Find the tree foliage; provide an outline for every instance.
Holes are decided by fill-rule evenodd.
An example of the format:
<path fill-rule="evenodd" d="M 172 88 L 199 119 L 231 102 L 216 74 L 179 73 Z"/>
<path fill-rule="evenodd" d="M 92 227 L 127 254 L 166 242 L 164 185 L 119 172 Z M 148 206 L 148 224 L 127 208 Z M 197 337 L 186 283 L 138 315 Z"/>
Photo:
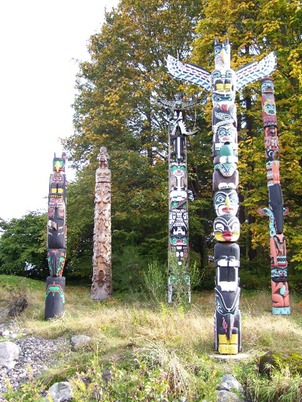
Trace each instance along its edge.
<path fill-rule="evenodd" d="M 122 0 L 116 8 L 106 14 L 106 20 L 100 32 L 90 38 L 89 51 L 92 60 L 81 63 L 77 81 L 78 94 L 74 104 L 74 119 L 75 133 L 65 142 L 65 147 L 75 167 L 79 169 L 77 182 L 69 186 L 67 211 L 69 232 L 68 244 L 72 267 L 74 271 L 85 264 L 92 255 L 92 246 L 94 174 L 97 164 L 96 157 L 101 146 L 106 146 L 110 157 L 109 167 L 112 172 L 112 235 L 113 253 L 123 254 L 125 247 L 137 247 L 140 253 L 148 258 L 166 259 L 167 249 L 168 191 L 167 171 L 167 151 L 168 127 L 162 111 L 157 102 L 158 97 L 173 99 L 175 93 L 182 85 L 170 79 L 165 66 L 165 57 L 169 53 L 185 58 L 190 52 L 196 23 L 200 14 L 200 0 L 170 1 L 154 0 L 144 3 L 134 0 Z"/>
<path fill-rule="evenodd" d="M 278 0 L 234 1 L 213 0 L 209 1 L 152 0 L 145 4 L 136 0 L 122 0 L 116 8 L 106 14 L 106 20 L 100 32 L 90 37 L 89 49 L 91 61 L 81 63 L 77 81 L 78 94 L 74 104 L 74 121 L 75 133 L 64 143 L 70 158 L 78 169 L 78 179 L 69 188 L 68 217 L 69 235 L 68 242 L 70 262 L 73 271 L 84 272 L 92 255 L 94 174 L 97 165 L 96 156 L 101 146 L 106 146 L 111 157 L 110 166 L 112 173 L 112 218 L 113 250 L 115 254 L 123 255 L 125 247 L 134 247 L 147 258 L 167 259 L 167 122 L 156 101 L 159 96 L 171 100 L 177 90 L 184 90 L 188 94 L 195 94 L 200 88 L 189 87 L 169 77 L 165 65 L 165 55 L 171 54 L 185 61 L 193 62 L 211 71 L 214 67 L 213 43 L 216 37 L 222 41 L 228 37 L 232 45 L 232 66 L 234 70 L 254 60 L 259 60 L 271 51 L 276 51 L 279 64 L 274 75 L 281 157 L 280 166 L 285 205 L 290 207 L 290 215 L 284 219 L 290 257 L 293 262 L 302 263 L 301 240 L 302 219 L 299 215 L 301 192 L 301 134 L 299 121 L 301 106 L 302 67 L 301 62 L 301 11 L 298 0 L 290 1 Z M 257 269 L 268 264 L 268 221 L 258 216 L 257 208 L 268 204 L 265 167 L 264 138 L 261 115 L 260 82 L 247 87 L 237 96 L 238 126 L 240 142 L 239 164 L 241 208 L 240 207 L 242 263 Z M 194 113 L 188 113 L 188 124 L 199 126 L 199 132 L 190 139 L 188 146 L 189 186 L 196 200 L 190 204 L 190 244 L 192 253 L 206 272 L 210 270 L 208 259 L 212 244 L 212 223 L 214 216 L 211 185 L 213 166 L 211 150 L 211 102 L 208 101 Z M 208 94 L 201 94 L 205 100 Z"/>
<path fill-rule="evenodd" d="M 290 208 L 290 214 L 285 219 L 285 230 L 288 240 L 288 249 L 292 262 L 302 262 L 301 243 L 302 220 L 299 212 L 301 205 L 302 156 L 300 123 L 302 72 L 301 56 L 302 46 L 301 26 L 302 22 L 301 2 L 297 0 L 291 1 L 278 0 L 234 1 L 211 0 L 203 2 L 203 13 L 197 28 L 198 37 L 194 44 L 193 60 L 197 64 L 209 69 L 213 68 L 213 58 L 212 45 L 215 38 L 222 40 L 229 38 L 232 45 L 232 66 L 234 70 L 250 62 L 260 59 L 272 51 L 276 52 L 278 63 L 277 69 L 273 75 L 277 110 L 280 157 L 281 184 L 283 191 L 285 205 Z M 238 126 L 240 142 L 239 160 L 241 207 L 241 244 L 244 256 L 249 260 L 259 257 L 263 260 L 268 253 L 268 222 L 257 215 L 257 208 L 268 204 L 267 196 L 263 133 L 261 115 L 260 83 L 256 83 L 243 90 L 237 97 L 238 113 Z"/>
<path fill-rule="evenodd" d="M 95 171 L 97 167 L 97 155 L 101 146 L 106 146 L 111 158 L 109 164 L 112 174 L 112 241 L 116 276 L 122 289 L 129 283 L 133 284 L 147 261 L 157 259 L 165 262 L 167 257 L 168 189 L 167 171 L 168 125 L 164 114 L 157 102 L 158 98 L 172 99 L 179 89 L 189 95 L 196 94 L 200 89 L 172 79 L 167 72 L 164 59 L 169 54 L 212 71 L 214 67 L 214 39 L 224 40 L 229 37 L 232 47 L 232 69 L 237 69 L 252 61 L 259 60 L 271 51 L 276 51 L 278 66 L 273 75 L 277 108 L 281 180 L 285 205 L 291 211 L 285 219 L 285 231 L 291 266 L 302 268 L 302 219 L 300 215 L 302 190 L 302 145 L 300 116 L 302 107 L 302 14 L 300 0 L 270 0 L 241 1 L 203 0 L 151 0 L 146 3 L 136 0 L 121 0 L 117 7 L 106 13 L 106 18 L 101 30 L 89 39 L 90 61 L 80 63 L 76 85 L 78 92 L 74 104 L 74 134 L 63 143 L 70 159 L 77 170 L 76 180 L 68 185 L 67 219 L 68 233 L 67 252 L 68 262 L 64 273 L 88 278 L 92 272 L 94 189 Z M 241 248 L 241 263 L 259 272 L 259 267 L 268 267 L 268 222 L 257 214 L 257 208 L 268 204 L 265 165 L 264 138 L 261 115 L 260 83 L 254 83 L 237 94 L 239 145 Z M 187 112 L 187 126 L 198 126 L 199 132 L 188 140 L 189 187 L 195 199 L 189 206 L 191 255 L 203 270 L 203 287 L 208 273 L 212 285 L 212 271 L 208 259 L 212 246 L 212 222 L 214 218 L 212 183 L 213 162 L 212 158 L 211 103 L 207 93 L 198 94 L 205 102 L 195 110 Z M 0 241 L 0 273 L 32 274 L 36 270 L 24 271 L 25 266 L 35 266 L 42 278 L 47 277 L 45 216 L 32 212 L 22 218 L 0 223 L 2 234 Z"/>
<path fill-rule="evenodd" d="M 35 212 L 29 212 L 28 214 L 19 219 L 13 217 L 9 222 L 1 221 L 1 228 L 3 232 L 0 238 L 0 274 L 12 274 L 43 279 L 48 275 L 48 270 L 46 244 L 46 215 Z"/>

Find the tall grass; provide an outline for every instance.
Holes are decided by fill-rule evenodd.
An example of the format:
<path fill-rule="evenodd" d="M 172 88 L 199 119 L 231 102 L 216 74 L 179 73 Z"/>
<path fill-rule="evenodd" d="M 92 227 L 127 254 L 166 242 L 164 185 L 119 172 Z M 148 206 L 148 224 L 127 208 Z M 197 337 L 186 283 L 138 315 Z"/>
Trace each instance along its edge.
<path fill-rule="evenodd" d="M 62 317 L 44 322 L 45 286 L 43 282 L 0 275 L 0 308 L 7 306 L 11 300 L 13 288 L 26 295 L 29 305 L 19 318 L 14 320 L 15 330 L 22 329 L 28 334 L 49 338 L 64 336 L 68 338 L 75 334 L 86 334 L 93 338 L 92 350 L 84 352 L 75 352 L 59 357 L 58 366 L 43 373 L 39 380 L 23 386 L 20 391 L 10 392 L 7 401 L 16 401 L 35 401 L 38 395 L 55 381 L 70 379 L 78 401 L 114 401 L 121 400 L 162 401 L 199 400 L 216 401 L 216 388 L 224 373 L 232 373 L 243 383 L 252 401 L 299 401 L 302 386 L 300 378 L 283 367 L 269 378 L 259 374 L 257 368 L 259 356 L 270 350 L 282 352 L 300 350 L 302 333 L 300 300 L 296 297 L 292 304 L 292 316 L 271 316 L 271 291 L 251 292 L 243 291 L 241 297 L 243 349 L 246 358 L 227 360 L 213 359 L 213 316 L 215 307 L 214 292 L 194 292 L 191 306 L 187 309 L 166 304 L 166 279 L 159 266 L 154 263 L 145 274 L 145 290 L 144 297 L 137 295 L 135 299 L 119 294 L 101 303 L 90 300 L 90 287 L 67 286 L 65 311 Z"/>

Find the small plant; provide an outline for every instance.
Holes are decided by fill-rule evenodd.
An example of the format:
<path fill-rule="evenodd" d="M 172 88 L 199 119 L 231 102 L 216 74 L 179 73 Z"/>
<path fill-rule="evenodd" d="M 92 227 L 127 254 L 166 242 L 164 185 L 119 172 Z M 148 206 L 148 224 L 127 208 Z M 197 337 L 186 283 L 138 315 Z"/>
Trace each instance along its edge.
<path fill-rule="evenodd" d="M 167 294 L 167 268 L 161 265 L 157 261 L 149 262 L 147 269 L 143 272 L 144 284 L 149 298 L 158 304 L 166 300 Z"/>
<path fill-rule="evenodd" d="M 180 264 L 177 258 L 174 253 L 169 253 L 168 258 L 168 290 L 169 298 L 175 306 L 182 306 L 187 309 L 191 301 L 191 285 L 190 274 L 188 268 L 188 261 L 185 260 Z"/>

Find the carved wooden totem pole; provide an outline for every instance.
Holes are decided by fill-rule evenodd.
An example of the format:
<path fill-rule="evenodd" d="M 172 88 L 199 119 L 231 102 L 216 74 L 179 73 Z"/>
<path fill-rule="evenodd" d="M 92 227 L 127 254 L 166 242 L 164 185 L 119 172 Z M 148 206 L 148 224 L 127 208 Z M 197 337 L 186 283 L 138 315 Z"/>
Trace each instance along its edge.
<path fill-rule="evenodd" d="M 98 301 L 104 300 L 112 295 L 112 278 L 111 255 L 111 171 L 108 166 L 109 158 L 106 147 L 101 147 L 99 155 L 98 154 L 99 167 L 96 171 L 95 194 L 94 234 L 93 265 L 93 272 L 91 292 L 91 299 Z"/>
<path fill-rule="evenodd" d="M 274 89 L 273 80 L 269 78 L 262 79 L 261 90 L 262 88 L 262 113 L 264 126 L 265 140 L 266 164 L 268 193 L 269 197 L 269 208 L 258 209 L 260 214 L 268 216 L 269 220 L 270 242 L 271 285 L 272 289 L 272 313 L 276 315 L 286 315 L 290 314 L 290 307 L 289 292 L 287 278 L 287 267 L 286 244 L 285 237 L 283 233 L 283 217 L 288 211 L 283 205 L 283 197 L 280 183 L 279 164 L 279 154 L 277 124 L 276 108 L 274 94 Z"/>
<path fill-rule="evenodd" d="M 50 176 L 49 185 L 48 208 L 47 241 L 47 256 L 50 273 L 46 280 L 46 290 L 45 319 L 47 320 L 54 317 L 59 316 L 63 313 L 64 309 L 65 298 L 64 294 L 65 288 L 65 277 L 62 276 L 66 258 L 66 184 L 67 186 L 65 171 L 66 156 L 64 152 L 60 158 L 54 154 L 53 165 L 53 172 Z"/>
<path fill-rule="evenodd" d="M 236 242 L 240 233 L 240 224 L 236 215 L 238 210 L 238 196 L 237 192 L 239 177 L 237 166 L 238 161 L 237 126 L 237 121 L 235 99 L 235 93 L 245 86 L 270 74 L 275 68 L 276 62 L 274 53 L 269 54 L 259 62 L 251 63 L 235 72 L 230 67 L 230 45 L 228 40 L 221 44 L 217 39 L 214 44 L 215 60 L 215 68 L 212 73 L 200 67 L 187 63 L 183 63 L 171 56 L 167 56 L 167 68 L 172 76 L 200 86 L 207 91 L 211 91 L 213 107 L 212 118 L 213 146 L 213 158 L 214 168 L 213 179 L 214 205 L 217 216 L 214 221 L 213 228 L 216 241 L 214 248 L 214 261 L 216 270 L 215 285 L 215 294 L 216 310 L 214 314 L 214 349 L 221 354 L 238 354 L 241 350 L 241 314 L 239 308 L 240 289 L 239 282 L 240 252 L 239 246 Z"/>
<path fill-rule="evenodd" d="M 184 117 L 184 110 L 194 106 L 198 102 L 194 101 L 183 101 L 183 94 L 179 93 L 175 95 L 175 101 L 161 100 L 158 101 L 165 107 L 169 122 L 169 153 L 168 157 L 169 171 L 169 219 L 168 226 L 169 230 L 168 237 L 168 302 L 170 303 L 182 294 L 187 294 L 187 301 L 191 303 L 191 292 L 189 266 L 189 233 L 188 210 L 188 189 L 187 166 L 187 154 L 186 137 L 195 132 L 187 132 Z"/>

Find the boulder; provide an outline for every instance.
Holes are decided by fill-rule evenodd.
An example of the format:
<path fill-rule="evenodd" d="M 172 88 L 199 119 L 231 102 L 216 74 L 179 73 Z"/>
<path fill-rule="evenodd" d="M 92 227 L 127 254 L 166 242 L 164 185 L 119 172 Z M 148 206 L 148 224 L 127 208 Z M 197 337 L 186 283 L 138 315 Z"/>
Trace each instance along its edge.
<path fill-rule="evenodd" d="M 219 402 L 239 402 L 244 400 L 239 396 L 236 394 L 232 392 L 224 390 L 219 390 L 218 392 L 216 401 Z"/>
<path fill-rule="evenodd" d="M 72 399 L 72 389 L 69 383 L 67 382 L 59 382 L 54 384 L 49 388 L 48 393 L 52 398 L 54 402 L 64 402 L 71 401 Z"/>
<path fill-rule="evenodd" d="M 19 346 L 14 343 L 9 341 L 4 341 L 6 342 L 0 342 L 0 367 L 5 367 L 9 369 L 15 368 L 14 367 L 19 357 L 20 351 L 20 350 Z"/>
<path fill-rule="evenodd" d="M 291 374 L 297 374 L 302 375 L 302 354 L 299 352 L 282 352 L 284 353 L 270 351 L 260 357 L 259 362 L 259 373 L 264 374 L 271 376 L 272 370 L 282 371 L 282 368 L 288 368 Z"/>
<path fill-rule="evenodd" d="M 87 348 L 87 347 L 91 345 L 91 341 L 92 341 L 91 337 L 90 337 L 86 335 L 75 335 L 71 337 L 70 341 L 71 345 L 71 349 L 72 351 L 76 351 Z"/>
<path fill-rule="evenodd" d="M 222 379 L 220 384 L 217 389 L 219 390 L 232 391 L 236 390 L 238 392 L 243 393 L 243 388 L 241 384 L 237 381 L 235 377 L 229 374 L 225 374 Z"/>

